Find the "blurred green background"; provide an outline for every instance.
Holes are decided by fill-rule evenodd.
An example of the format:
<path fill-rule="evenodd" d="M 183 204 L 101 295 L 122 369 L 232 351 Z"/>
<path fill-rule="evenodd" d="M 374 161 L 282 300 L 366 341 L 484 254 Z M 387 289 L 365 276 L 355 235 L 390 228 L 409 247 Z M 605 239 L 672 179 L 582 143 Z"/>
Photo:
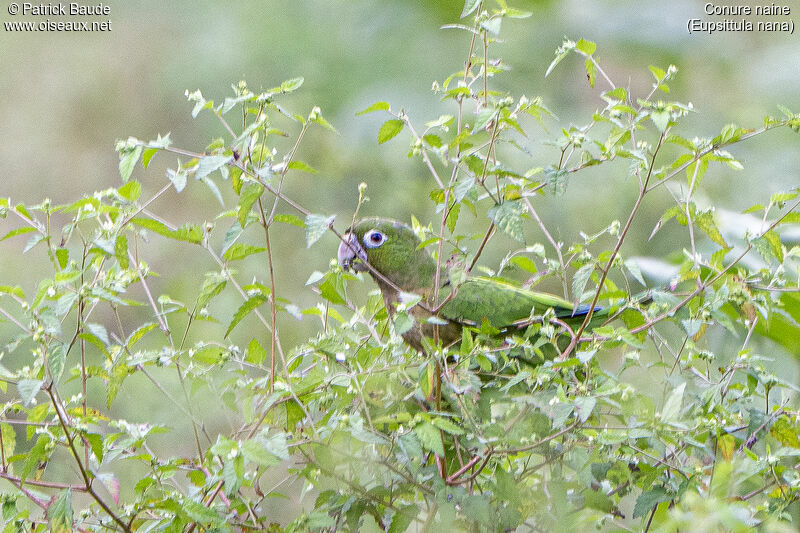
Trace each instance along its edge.
<path fill-rule="evenodd" d="M 421 161 L 407 158 L 408 138 L 405 133 L 380 147 L 375 139 L 384 115 L 355 116 L 356 112 L 381 99 L 406 110 L 416 125 L 454 111 L 452 102 L 442 103 L 430 86 L 462 68 L 470 41 L 468 33 L 439 27 L 457 21 L 464 1 L 391 1 L 335 0 L 298 2 L 248 0 L 235 2 L 189 1 L 111 1 L 111 33 L 56 33 L 0 31 L 0 195 L 31 204 L 49 196 L 55 203 L 71 202 L 95 190 L 120 185 L 114 141 L 132 136 L 147 140 L 170 131 L 175 146 L 199 151 L 225 131 L 209 113 L 192 120 L 183 91 L 198 89 L 218 103 L 232 92 L 229 86 L 245 78 L 252 90 L 268 89 L 291 77 L 304 76 L 304 87 L 281 101 L 286 107 L 305 116 L 317 104 L 340 135 L 312 127 L 297 156 L 319 170 L 319 175 L 289 174 L 286 193 L 317 213 L 338 214 L 340 230 L 353 215 L 359 182 L 367 182 L 370 200 L 361 212 L 409 220 L 412 213 L 425 224 L 435 219 L 427 191 L 434 185 Z M 557 137 L 562 126 L 588 124 L 606 87 L 601 79 L 594 90 L 587 85 L 582 63 L 571 56 L 546 79 L 544 73 L 563 37 L 596 41 L 596 59 L 612 79 L 638 96 L 646 96 L 652 80 L 647 65 L 680 67 L 669 98 L 694 104 L 696 111 L 677 132 L 686 136 L 713 136 L 727 123 L 758 127 L 764 114 L 778 114 L 778 104 L 800 111 L 800 46 L 797 35 L 782 33 L 687 34 L 687 19 L 703 16 L 703 1 L 552 1 L 510 0 L 511 6 L 534 11 L 530 19 L 504 21 L 500 42 L 489 50 L 514 69 L 497 79 L 497 88 L 539 96 L 558 118 L 530 128 L 524 143 L 531 156 L 513 155 L 513 167 L 522 170 L 554 163 L 558 151 L 544 143 Z M 737 145 L 732 151 L 745 165 L 744 172 L 712 166 L 699 192 L 742 235 L 748 219 L 730 215 L 800 183 L 798 137 L 786 129 Z M 534 204 L 555 238 L 569 243 L 627 216 L 637 191 L 625 177 L 625 163 L 613 163 L 575 175 L 565 196 L 538 198 Z M 308 251 L 301 230 L 287 227 L 275 236 L 278 293 L 305 307 L 319 300 L 303 283 L 314 270 L 325 271 L 337 245 L 331 234 Z M 171 274 L 152 282 L 155 291 L 189 302 L 214 262 L 198 248 L 154 237 L 145 257 L 156 271 Z M 687 245 L 686 229 L 673 224 L 646 240 L 661 213 L 675 201 L 664 189 L 650 196 L 623 252 L 628 256 L 667 257 Z M 192 181 L 180 196 L 171 189 L 152 208 L 171 223 L 210 221 L 221 208 L 205 186 Z M 28 294 L 51 267 L 42 253 L 21 256 L 24 238 L 0 242 L 2 284 L 21 284 Z M 126 382 L 113 408 L 135 421 L 146 408 L 157 420 L 170 421 L 175 413 L 154 393 L 142 398 L 135 379 Z M 175 165 L 175 158 L 161 154 L 147 171 L 138 166 L 133 176 L 144 184 L 144 199 L 165 185 L 165 168 Z M 318 326 L 309 317 L 300 323 L 287 316 L 280 319 L 287 348 L 316 332 Z M 493 267 L 514 243 L 498 237 L 487 252 L 483 262 Z M 263 261 L 253 259 L 240 267 L 241 279 L 266 278 Z M 213 309 L 221 317 L 230 317 L 239 301 L 231 294 Z M 534 223 L 526 227 L 527 243 L 546 242 Z M 781 357 L 782 375 L 796 380 L 797 368 Z M 42 17 L 9 16 L 3 1 L 0 21 L 37 20 Z M 216 177 L 229 208 L 235 206 L 234 194 Z M 11 367 L 25 364 L 22 350 L 3 361 Z M 466 212 L 462 216 L 465 227 L 486 227 Z M 758 341 L 763 351 L 773 350 L 770 341 Z M 0 225 L 11 229 L 16 221 L 5 220 Z M 227 324 L 212 332 L 220 338 Z M 790 229 L 785 238 L 800 240 Z M 705 239 L 702 251 L 712 249 Z"/>

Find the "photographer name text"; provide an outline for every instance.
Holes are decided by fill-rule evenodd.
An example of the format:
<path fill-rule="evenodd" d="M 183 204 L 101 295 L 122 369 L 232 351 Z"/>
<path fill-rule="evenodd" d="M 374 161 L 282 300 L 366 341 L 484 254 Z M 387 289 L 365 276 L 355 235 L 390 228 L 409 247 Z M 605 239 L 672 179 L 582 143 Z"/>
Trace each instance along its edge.
<path fill-rule="evenodd" d="M 88 17 L 108 17 L 111 13 L 111 5 L 101 3 L 83 4 L 79 2 L 51 2 L 43 3 L 21 2 L 10 2 L 7 6 L 7 13 L 13 17 L 35 17 L 37 20 L 19 20 L 3 21 L 4 31 L 15 32 L 107 32 L 111 31 L 112 20 L 89 20 Z M 82 20 L 59 20 L 60 17 L 86 17 Z"/>

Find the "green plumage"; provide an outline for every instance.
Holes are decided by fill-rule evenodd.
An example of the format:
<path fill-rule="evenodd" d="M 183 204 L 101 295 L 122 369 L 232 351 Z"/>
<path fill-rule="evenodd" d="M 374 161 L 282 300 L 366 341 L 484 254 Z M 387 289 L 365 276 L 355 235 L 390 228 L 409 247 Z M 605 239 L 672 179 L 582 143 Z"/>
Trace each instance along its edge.
<path fill-rule="evenodd" d="M 436 265 L 426 250 L 419 247 L 421 242 L 408 226 L 393 220 L 377 218 L 367 218 L 359 221 L 347 232 L 338 252 L 339 263 L 346 268 L 369 272 L 380 288 L 388 312 L 393 315 L 401 292 L 415 293 L 422 297 L 424 305 L 429 309 L 435 308 L 433 299 Z M 474 277 L 455 288 L 445 285 L 440 286 L 439 301 L 446 301 L 437 314 L 437 318 L 447 320 L 447 325 L 439 325 L 438 337 L 446 346 L 461 339 L 462 325 L 479 326 L 486 320 L 493 327 L 502 330 L 522 326 L 530 317 L 542 315 L 551 307 L 557 316 L 572 327 L 578 327 L 588 311 L 588 307 L 575 308 L 570 302 L 554 295 L 526 290 L 497 279 Z M 403 335 L 405 341 L 418 350 L 422 350 L 422 336 L 434 337 L 434 326 L 428 322 L 431 313 L 419 305 L 410 310 L 416 321 L 416 325 Z M 608 309 L 596 308 L 592 316 L 600 319 L 608 315 Z M 441 279 L 447 279 L 446 272 L 441 272 Z M 452 290 L 457 292 L 448 300 Z"/>

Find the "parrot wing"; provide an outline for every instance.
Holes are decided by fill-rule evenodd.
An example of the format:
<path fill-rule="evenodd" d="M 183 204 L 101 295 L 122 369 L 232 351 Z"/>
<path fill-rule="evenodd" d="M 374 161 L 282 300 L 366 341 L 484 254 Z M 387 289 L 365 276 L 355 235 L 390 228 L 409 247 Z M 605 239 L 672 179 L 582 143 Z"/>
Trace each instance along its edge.
<path fill-rule="evenodd" d="M 440 315 L 449 320 L 466 324 L 479 325 L 485 318 L 493 327 L 503 328 L 524 320 L 533 315 L 541 315 L 549 308 L 553 308 L 557 317 L 562 319 L 583 318 L 588 312 L 588 305 L 575 308 L 571 302 L 554 295 L 526 290 L 500 280 L 480 277 L 475 277 L 466 281 L 458 287 L 455 295 L 441 308 Z M 601 308 L 597 307 L 594 314 L 601 312 Z"/>

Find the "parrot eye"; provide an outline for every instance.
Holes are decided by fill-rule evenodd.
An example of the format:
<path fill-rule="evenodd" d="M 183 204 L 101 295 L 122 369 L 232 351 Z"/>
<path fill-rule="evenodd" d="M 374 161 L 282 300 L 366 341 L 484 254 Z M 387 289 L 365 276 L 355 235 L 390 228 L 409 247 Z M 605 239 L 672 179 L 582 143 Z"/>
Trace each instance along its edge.
<path fill-rule="evenodd" d="M 376 248 L 382 245 L 387 239 L 387 238 L 384 234 L 377 230 L 371 230 L 365 234 L 363 240 L 366 247 L 371 248 Z"/>

